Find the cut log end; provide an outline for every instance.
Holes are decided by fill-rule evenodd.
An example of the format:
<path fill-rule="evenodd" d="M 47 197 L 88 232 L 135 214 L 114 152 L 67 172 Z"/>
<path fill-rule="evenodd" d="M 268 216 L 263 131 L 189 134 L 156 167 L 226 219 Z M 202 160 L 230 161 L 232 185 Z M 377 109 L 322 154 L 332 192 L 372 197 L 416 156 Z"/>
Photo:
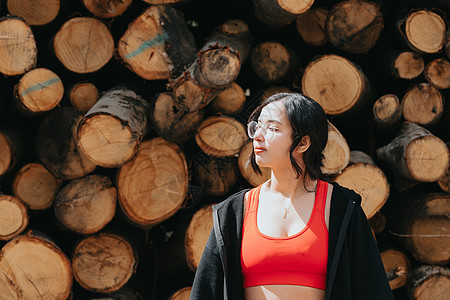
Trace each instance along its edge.
<path fill-rule="evenodd" d="M 131 4 L 132 0 L 112 0 L 104 1 L 106 0 L 101 1 L 97 0 L 83 0 L 84 4 L 89 11 L 98 17 L 103 18 L 111 18 L 119 16 L 123 14 L 130 4 Z"/>
<path fill-rule="evenodd" d="M 199 182 L 203 193 L 207 195 L 225 195 L 229 193 L 236 183 L 238 178 L 238 172 L 235 159 L 225 159 L 209 157 L 201 153 L 195 157 L 195 163 L 193 167 L 194 175 Z"/>
<path fill-rule="evenodd" d="M 317 46 L 323 45 L 328 41 L 325 28 L 326 19 L 328 15 L 328 10 L 321 8 L 315 8 L 309 10 L 304 13 L 300 14 L 296 19 L 296 28 L 298 32 L 305 42 L 310 45 Z"/>
<path fill-rule="evenodd" d="M 185 287 L 175 292 L 169 299 L 170 300 L 189 300 L 190 295 L 192 287 Z"/>
<path fill-rule="evenodd" d="M 8 139 L 5 135 L 0 132 L 0 176 L 1 176 L 8 172 L 13 162 L 14 158 L 13 150 Z"/>
<path fill-rule="evenodd" d="M 237 77 L 240 71 L 240 61 L 239 56 L 230 51 L 228 48 L 220 48 L 218 49 L 212 49 L 201 54 L 198 60 L 198 68 L 200 73 L 199 80 L 202 86 L 210 88 L 221 88 L 229 86 Z"/>
<path fill-rule="evenodd" d="M 291 54 L 285 46 L 278 42 L 271 41 L 269 42 L 264 42 L 254 46 L 250 54 L 250 60 L 251 66 L 256 75 L 262 80 L 267 83 L 275 83 L 284 80 L 289 74 L 290 68 L 292 67 Z"/>
<path fill-rule="evenodd" d="M 429 10 L 419 10 L 409 14 L 405 23 L 405 34 L 410 45 L 413 49 L 425 53 L 438 53 L 443 47 L 445 39 L 446 27 L 445 22 L 441 16 Z"/>
<path fill-rule="evenodd" d="M 346 140 L 343 136 L 334 125 L 329 122 L 328 137 L 328 141 L 323 152 L 324 158 L 322 170 L 323 174 L 337 174 L 346 168 L 349 163 L 350 159 L 350 150 Z"/>
<path fill-rule="evenodd" d="M 418 77 L 423 72 L 424 68 L 424 61 L 421 54 L 415 52 L 407 51 L 401 53 L 395 58 L 392 71 L 393 75 L 398 78 L 407 79 L 412 79 Z"/>
<path fill-rule="evenodd" d="M 231 35 L 237 35 L 245 33 L 249 31 L 249 28 L 246 22 L 243 21 L 238 19 L 231 19 L 222 24 L 218 29 L 221 32 Z"/>
<path fill-rule="evenodd" d="M 305 12 L 311 7 L 314 2 L 314 0 L 278 0 L 277 2 L 280 6 L 281 8 L 290 13 L 296 15 L 301 14 Z"/>
<path fill-rule="evenodd" d="M 230 87 L 226 89 L 216 96 L 210 104 L 214 111 L 219 112 L 230 115 L 230 114 L 234 114 L 240 111 L 244 105 L 246 100 L 245 94 L 241 86 L 234 82 L 233 82 Z"/>
<path fill-rule="evenodd" d="M 450 63 L 448 60 L 441 58 L 434 60 L 427 64 L 424 71 L 424 76 L 430 84 L 439 89 L 445 89 L 450 88 Z"/>
<path fill-rule="evenodd" d="M 381 127 L 384 128 L 390 127 L 400 121 L 401 115 L 400 102 L 398 97 L 394 94 L 386 94 L 377 99 L 373 106 L 373 113 L 375 122 Z"/>
<path fill-rule="evenodd" d="M 21 17 L 30 25 L 44 25 L 49 23 L 55 19 L 59 12 L 60 8 L 60 0 L 37 0 L 32 1 L 26 0 L 6 0 L 8 10 L 10 14 Z"/>
<path fill-rule="evenodd" d="M 389 284 L 392 290 L 405 286 L 407 282 L 407 278 L 411 271 L 410 263 L 406 255 L 401 252 L 397 250 L 390 249 L 380 253 L 383 263 L 385 270 L 388 275 Z"/>
<path fill-rule="evenodd" d="M 410 277 L 410 281 L 408 284 L 408 292 L 411 299 L 421 299 L 428 300 L 441 299 L 445 299 L 450 292 L 450 270 L 444 267 L 424 265 L 418 268 L 413 271 Z"/>
<path fill-rule="evenodd" d="M 80 82 L 73 86 L 70 91 L 69 97 L 71 102 L 74 107 L 82 112 L 86 112 L 96 103 L 99 98 L 98 88 L 94 84 L 87 82 Z"/>
<path fill-rule="evenodd" d="M 2 212 L 2 216 L 0 219 L 0 240 L 9 240 L 17 236 L 23 232 L 28 225 L 29 219 L 28 211 L 25 205 L 18 198 L 8 195 L 0 195 L 0 211 Z"/>

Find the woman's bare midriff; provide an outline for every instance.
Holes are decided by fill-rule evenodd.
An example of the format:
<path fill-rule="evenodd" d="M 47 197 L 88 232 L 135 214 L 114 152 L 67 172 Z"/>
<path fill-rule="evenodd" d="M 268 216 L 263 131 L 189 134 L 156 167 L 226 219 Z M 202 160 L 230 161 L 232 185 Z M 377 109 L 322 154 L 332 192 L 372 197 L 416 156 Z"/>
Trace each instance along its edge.
<path fill-rule="evenodd" d="M 260 300 L 264 299 L 269 300 L 296 300 L 300 299 L 315 300 L 321 300 L 325 299 L 325 290 L 309 287 L 304 286 L 288 285 L 264 285 L 260 286 L 248 287 L 244 289 L 244 300 Z"/>

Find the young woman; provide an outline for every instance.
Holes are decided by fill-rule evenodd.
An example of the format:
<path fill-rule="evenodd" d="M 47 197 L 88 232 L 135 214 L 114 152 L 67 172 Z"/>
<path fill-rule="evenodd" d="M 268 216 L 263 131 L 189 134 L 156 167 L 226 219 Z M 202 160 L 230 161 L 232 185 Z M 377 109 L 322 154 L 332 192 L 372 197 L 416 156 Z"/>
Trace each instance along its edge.
<path fill-rule="evenodd" d="M 356 193 L 337 184 L 325 182 L 321 170 L 323 156 L 322 152 L 327 143 L 328 127 L 326 115 L 319 104 L 306 96 L 295 93 L 279 93 L 270 97 L 253 112 L 249 119 L 248 133 L 253 142 L 253 150 L 250 162 L 255 172 L 260 172 L 259 167 L 270 167 L 272 177 L 260 186 L 238 192 L 212 208 L 214 225 L 197 270 L 189 299 L 229 299 L 233 300 L 280 299 L 306 299 L 310 300 L 337 299 L 393 299 L 376 243 L 364 213 L 360 205 L 361 197 Z"/>

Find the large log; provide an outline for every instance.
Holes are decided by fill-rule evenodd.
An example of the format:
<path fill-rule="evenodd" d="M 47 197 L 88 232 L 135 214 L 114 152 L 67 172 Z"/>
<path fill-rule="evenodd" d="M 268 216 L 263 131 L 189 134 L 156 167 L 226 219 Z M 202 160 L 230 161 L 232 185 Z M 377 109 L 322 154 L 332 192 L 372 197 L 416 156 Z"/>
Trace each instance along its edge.
<path fill-rule="evenodd" d="M 307 11 L 311 7 L 315 0 L 254 0 L 253 5 L 255 16 L 263 23 L 270 27 L 277 28 L 285 26 L 290 24 L 299 15 Z"/>
<path fill-rule="evenodd" d="M 449 161 L 449 151 L 446 145 L 439 137 L 435 136 L 429 131 L 419 125 L 409 122 L 404 122 L 401 127 L 396 136 L 390 143 L 377 149 L 376 152 L 377 157 L 385 163 L 392 171 L 395 176 L 394 180 L 394 184 L 398 191 L 403 191 L 421 182 L 432 182 L 436 181 L 444 175 L 448 167 Z"/>
<path fill-rule="evenodd" d="M 443 300 L 447 299 L 450 292 L 450 270 L 446 267 L 423 265 L 413 271 L 408 282 L 408 292 L 410 299 L 419 300 Z"/>
<path fill-rule="evenodd" d="M 251 166 L 249 160 L 252 150 L 253 144 L 251 140 L 244 145 L 240 151 L 238 159 L 238 164 L 241 174 L 247 182 L 251 185 L 255 187 L 261 184 L 270 179 L 271 172 L 270 168 L 260 167 L 262 174 L 259 174 L 254 171 Z"/>
<path fill-rule="evenodd" d="M 56 34 L 53 41 L 54 52 L 56 56 L 66 68 L 73 72 L 82 74 L 94 72 L 102 68 L 112 58 L 114 51 L 114 40 L 107 26 L 100 21 L 94 18 L 88 17 L 75 17 L 65 22 Z"/>
<path fill-rule="evenodd" d="M 119 203 L 122 210 L 132 223 L 144 227 L 150 227 L 165 220 L 177 212 L 184 203 L 188 189 L 188 171 L 185 157 L 178 146 L 159 137 L 148 141 L 143 142 L 137 155 L 128 163 L 122 166 L 119 170 L 117 180 L 117 186 L 119 194 Z"/>
<path fill-rule="evenodd" d="M 132 2 L 132 0 L 83 0 L 83 3 L 88 10 L 96 16 L 102 18 L 112 18 L 117 17 L 123 14 Z"/>
<path fill-rule="evenodd" d="M 99 97 L 99 93 L 97 87 L 93 84 L 89 82 L 79 82 L 71 87 L 69 93 L 69 98 L 72 105 L 74 107 L 82 112 L 86 112 L 98 101 Z"/>
<path fill-rule="evenodd" d="M 296 28 L 302 38 L 306 43 L 310 45 L 317 46 L 324 45 L 328 40 L 326 31 L 325 27 L 328 14 L 328 10 L 324 8 L 312 8 L 296 17 Z"/>
<path fill-rule="evenodd" d="M 443 58 L 439 58 L 431 61 L 425 66 L 424 73 L 424 77 L 430 84 L 439 89 L 446 89 L 450 88 L 450 64 L 449 60 Z"/>
<path fill-rule="evenodd" d="M 179 76 L 195 59 L 197 48 L 194 37 L 188 28 L 181 12 L 167 5 L 152 5 L 130 24 L 127 30 L 120 39 L 117 46 L 117 51 L 126 67 L 141 77 L 148 80 L 163 79 L 167 79 Z"/>
<path fill-rule="evenodd" d="M 411 272 L 411 264 L 409 260 L 406 255 L 402 252 L 398 250 L 394 249 L 387 249 L 380 253 L 383 263 L 389 282 L 391 289 L 394 290 L 402 287 L 406 285 L 408 276 Z"/>
<path fill-rule="evenodd" d="M 29 25 L 17 17 L 7 17 L 0 20 L 0 47 L 0 73 L 9 76 L 22 74 L 26 72 L 36 65 L 37 59 L 37 47 L 33 33 Z"/>
<path fill-rule="evenodd" d="M 385 94 L 377 99 L 374 104 L 372 110 L 374 116 L 374 120 L 378 127 L 386 131 L 391 131 L 396 129 L 397 125 L 399 125 L 402 114 L 401 113 L 401 107 L 399 99 L 397 95 L 393 94 Z"/>
<path fill-rule="evenodd" d="M 29 221 L 29 217 L 28 210 L 24 203 L 17 198 L 9 195 L 0 194 L 0 210 L 2 215 L 0 219 L 0 240 L 6 241 L 11 239 L 17 236 L 23 232 L 28 225 Z"/>
<path fill-rule="evenodd" d="M 422 55 L 419 53 L 411 51 L 406 51 L 398 53 L 394 59 L 391 67 L 392 73 L 396 78 L 408 79 L 412 79 L 418 77 L 423 72 L 424 68 L 424 61 Z"/>
<path fill-rule="evenodd" d="M 117 198 L 117 189 L 112 185 L 111 181 L 108 177 L 99 175 L 89 175 L 82 178 L 72 180 L 59 191 L 56 197 L 54 205 L 54 211 L 56 220 L 66 228 L 78 234 L 91 234 L 96 233 L 105 227 L 111 221 L 115 214 Z"/>
<path fill-rule="evenodd" d="M 328 122 L 328 140 L 324 150 L 323 149 L 322 153 L 324 157 L 322 169 L 323 174 L 332 175 L 337 174 L 344 170 L 348 165 L 350 161 L 351 154 L 350 149 L 345 138 L 334 125 L 330 122 Z"/>
<path fill-rule="evenodd" d="M 92 108 L 83 117 L 78 126 L 77 136 L 80 150 L 92 161 L 98 165 L 103 167 L 112 168 L 119 167 L 132 159 L 139 147 L 140 142 L 148 129 L 148 115 L 149 103 L 134 91 L 123 87 L 115 87 L 104 93 Z"/>
<path fill-rule="evenodd" d="M 27 24 L 32 25 L 43 25 L 47 24 L 51 22 L 55 19 L 59 12 L 60 8 L 60 0 L 6 0 L 7 7 L 10 14 L 23 18 Z"/>

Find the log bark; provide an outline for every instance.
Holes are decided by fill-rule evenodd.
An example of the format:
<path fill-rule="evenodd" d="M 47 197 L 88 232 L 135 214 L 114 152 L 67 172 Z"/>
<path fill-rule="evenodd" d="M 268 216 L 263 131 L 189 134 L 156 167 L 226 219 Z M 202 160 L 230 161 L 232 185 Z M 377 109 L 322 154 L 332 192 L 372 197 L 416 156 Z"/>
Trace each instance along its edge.
<path fill-rule="evenodd" d="M 374 120 L 378 127 L 383 130 L 387 131 L 391 131 L 395 130 L 400 123 L 401 117 L 401 107 L 399 99 L 395 94 L 385 94 L 376 100 L 373 106 L 372 111 L 374 116 Z"/>
<path fill-rule="evenodd" d="M 12 128 L 7 128 L 5 127 L 0 129 L 0 177 L 1 177 L 8 173 L 16 165 L 23 150 L 23 142 L 21 137 L 18 131 Z"/>
<path fill-rule="evenodd" d="M 138 263 L 136 254 L 131 245 L 125 238 L 115 234 L 105 233 L 97 234 L 85 238 L 78 243 L 74 249 L 73 253 L 72 266 L 75 280 L 85 289 L 92 291 L 104 293 L 111 293 L 117 291 L 126 284 L 135 272 Z"/>
<path fill-rule="evenodd" d="M 439 90 L 427 83 L 420 83 L 412 86 L 404 95 L 401 102 L 401 108 L 402 114 L 405 120 L 427 127 L 434 124 L 443 116 L 445 109 L 445 101 L 443 96 Z"/>
<path fill-rule="evenodd" d="M 14 238 L 22 233 L 28 225 L 29 221 L 29 217 L 28 210 L 24 203 L 17 198 L 10 195 L 0 194 L 0 211 L 2 212 L 2 216 L 0 219 L 0 240 L 6 241 Z"/>
<path fill-rule="evenodd" d="M 325 27 L 328 14 L 328 10 L 324 8 L 312 8 L 296 17 L 296 28 L 298 32 L 302 38 L 307 44 L 315 46 L 320 46 L 325 44 L 328 40 L 326 31 Z"/>
<path fill-rule="evenodd" d="M 0 40 L 0 57 L 2 58 L 0 61 L 0 73 L 10 76 L 23 74 L 35 66 L 37 61 L 37 47 L 33 33 L 29 25 L 17 17 L 6 17 L 1 19 L 0 20 L 0 36 L 2 37 Z"/>
<path fill-rule="evenodd" d="M 200 110 L 192 112 L 187 112 L 174 101 L 172 93 L 160 93 L 155 96 L 156 100 L 152 102 L 150 109 L 150 120 L 154 129 L 158 134 L 158 135 L 171 142 L 177 143 L 178 142 L 182 142 L 192 137 L 195 133 L 203 120 L 204 110 Z"/>
<path fill-rule="evenodd" d="M 423 72 L 424 68 L 424 61 L 422 55 L 419 53 L 411 51 L 405 51 L 399 53 L 394 59 L 391 67 L 392 73 L 396 78 L 400 78 L 409 80 L 418 77 Z"/>
<path fill-rule="evenodd" d="M 440 188 L 445 192 L 450 193 L 450 163 L 449 166 L 446 172 L 443 177 L 439 178 L 437 182 Z M 450 141 L 448 142 L 447 143 L 447 147 L 449 150 L 449 154 L 450 156 Z M 449 161 L 450 161 L 450 157 L 449 156 Z"/>
<path fill-rule="evenodd" d="M 445 89 L 450 88 L 450 61 L 443 58 L 439 58 L 433 60 L 426 65 L 424 71 L 424 77 L 430 84 L 439 89 Z"/>
<path fill-rule="evenodd" d="M 178 211 L 185 201 L 188 189 L 188 171 L 185 157 L 177 145 L 158 137 L 142 143 L 139 153 L 131 161 L 120 168 L 118 173 L 117 186 L 119 193 L 119 203 L 124 213 L 134 224 L 145 227 L 150 227 L 168 218 Z"/>
<path fill-rule="evenodd" d="M 32 25 L 43 25 L 47 24 L 51 22 L 55 19 L 59 12 L 60 8 L 60 0 L 7 0 L 7 7 L 10 14 L 23 18 L 27 24 Z"/>
<path fill-rule="evenodd" d="M 65 22 L 56 34 L 53 41 L 54 52 L 59 61 L 69 70 L 73 72 L 82 74 L 95 72 L 103 67 L 112 58 L 114 51 L 114 40 L 108 28 L 100 21 L 94 18 L 88 17 L 75 17 Z"/>
<path fill-rule="evenodd" d="M 148 130 L 148 119 L 149 103 L 134 91 L 124 87 L 115 87 L 104 93 L 92 108 L 83 117 L 78 126 L 77 136 L 80 149 L 91 161 L 100 166 L 110 168 L 114 168 L 119 167 L 131 160 L 138 150 L 140 142 Z"/>
<path fill-rule="evenodd" d="M 133 0 L 83 0 L 84 6 L 93 14 L 98 17 L 103 18 L 112 18 L 117 17 L 123 14 L 129 6 Z"/>
<path fill-rule="evenodd" d="M 387 276 L 388 276 L 389 284 L 392 290 L 395 290 L 404 286 L 407 284 L 408 275 L 411 273 L 411 265 L 409 260 L 406 255 L 402 252 L 398 250 L 392 249 L 387 249 L 380 253 Z"/>
<path fill-rule="evenodd" d="M 322 171 L 324 174 L 331 175 L 337 174 L 344 170 L 348 165 L 350 161 L 350 149 L 345 138 L 339 131 L 332 123 L 328 121 L 328 139 L 327 144 L 324 149 L 322 153 L 324 157 Z"/>
<path fill-rule="evenodd" d="M 54 211 L 56 220 L 66 228 L 78 234 L 91 234 L 99 232 L 102 229 L 111 221 L 115 214 L 117 199 L 117 189 L 112 185 L 111 181 L 108 177 L 99 175 L 89 175 L 82 178 L 72 180 L 59 191 L 56 197 L 54 205 Z"/>
<path fill-rule="evenodd" d="M 28 163 L 21 168 L 16 174 L 13 180 L 13 191 L 14 195 L 27 205 L 32 210 L 43 210 L 49 208 L 52 204 L 58 192 L 61 182 L 61 180 L 57 178 L 51 173 L 40 163 Z"/>
<path fill-rule="evenodd" d="M 189 298 L 191 291 L 192 288 L 190 287 L 186 287 L 179 290 L 172 294 L 169 300 L 189 300 Z"/>
<path fill-rule="evenodd" d="M 252 141 L 248 141 L 242 148 L 239 154 L 238 160 L 238 164 L 241 174 L 247 182 L 251 185 L 255 187 L 261 184 L 270 179 L 271 172 L 270 168 L 260 167 L 262 174 L 256 173 L 252 168 L 249 162 L 249 158 L 250 158 L 253 146 Z"/>
<path fill-rule="evenodd" d="M 64 86 L 59 76 L 49 69 L 43 68 L 37 68 L 25 73 L 16 86 L 15 91 L 16 97 L 20 104 L 19 106 L 26 110 L 26 111 L 35 113 L 48 111 L 54 108 L 59 104 L 63 97 L 64 91 Z"/>
<path fill-rule="evenodd" d="M 416 124 L 409 122 L 404 122 L 396 136 L 390 143 L 377 149 L 376 152 L 377 157 L 387 165 L 392 171 L 394 175 L 394 183 L 397 190 L 403 191 L 421 182 L 434 182 L 444 175 L 448 167 L 449 161 L 449 151 L 445 143 L 440 139 L 424 128 Z"/>
<path fill-rule="evenodd" d="M 27 234 L 19 236 L 7 243 L 0 251 L 0 293 L 4 299 L 67 299 L 71 293 L 72 281 L 72 270 L 69 259 L 55 244 L 44 239 Z"/>
<path fill-rule="evenodd" d="M 408 292 L 410 299 L 425 300 L 429 300 L 446 299 L 449 293 L 450 279 L 450 270 L 445 267 L 423 265 L 414 270 L 411 275 L 408 284 Z"/>
<path fill-rule="evenodd" d="M 81 113 L 75 109 L 70 107 L 65 107 L 51 110 L 40 123 L 36 133 L 35 142 L 36 154 L 39 160 L 52 174 L 61 179 L 68 180 L 85 176 L 94 170 L 96 165 L 81 152 L 77 143 L 76 133 L 78 125 L 82 118 Z"/>
<path fill-rule="evenodd" d="M 366 53 L 375 45 L 379 38 L 384 25 L 384 19 L 377 4 L 373 2 L 357 0 L 341 1 L 332 7 L 329 12 L 326 22 L 326 29 L 329 41 L 335 47 L 351 53 Z"/>
<path fill-rule="evenodd" d="M 223 113 L 221 114 L 231 115 L 236 114 L 241 111 L 244 105 L 245 105 L 246 97 L 245 93 L 240 85 L 235 82 L 233 82 L 230 87 L 224 90 L 215 97 L 212 101 L 209 106 L 211 107 L 214 112 Z"/>
<path fill-rule="evenodd" d="M 243 125 L 239 122 L 231 117 L 221 116 L 217 117 L 213 116 L 205 120 L 200 126 L 195 136 L 195 140 L 198 145 L 206 154 L 219 157 L 229 157 L 238 154 L 248 139 L 246 131 Z"/>
<path fill-rule="evenodd" d="M 309 10 L 315 0 L 253 0 L 253 7 L 255 15 L 260 21 L 270 27 L 279 28 L 288 25 L 293 22 L 297 15 L 301 14 Z"/>
<path fill-rule="evenodd" d="M 369 219 L 377 213 L 386 202 L 390 192 L 389 184 L 384 173 L 380 168 L 376 166 L 374 162 L 370 156 L 363 152 L 353 150 L 351 154 L 349 165 L 339 174 L 334 179 L 334 181 L 345 187 L 352 189 L 362 196 L 362 201 L 361 205 L 368 219 Z"/>
<path fill-rule="evenodd" d="M 327 114 L 332 115 L 340 115 L 346 113 L 354 113 L 363 107 L 367 99 L 370 87 L 366 77 L 359 67 L 345 58 L 337 55 L 325 55 L 317 58 L 308 64 L 304 72 L 302 79 L 302 90 L 304 94 L 317 101 L 324 109 Z"/>
<path fill-rule="evenodd" d="M 79 82 L 71 87 L 69 93 L 69 98 L 71 103 L 73 107 L 84 113 L 88 111 L 99 99 L 99 93 L 97 87 L 93 84 L 89 82 Z"/>
<path fill-rule="evenodd" d="M 152 5 L 130 24 L 127 30 L 118 42 L 117 51 L 126 67 L 144 79 L 150 80 L 175 78 L 188 68 L 195 59 L 197 48 L 194 38 L 187 26 L 181 13 L 175 9 L 167 5 Z"/>

